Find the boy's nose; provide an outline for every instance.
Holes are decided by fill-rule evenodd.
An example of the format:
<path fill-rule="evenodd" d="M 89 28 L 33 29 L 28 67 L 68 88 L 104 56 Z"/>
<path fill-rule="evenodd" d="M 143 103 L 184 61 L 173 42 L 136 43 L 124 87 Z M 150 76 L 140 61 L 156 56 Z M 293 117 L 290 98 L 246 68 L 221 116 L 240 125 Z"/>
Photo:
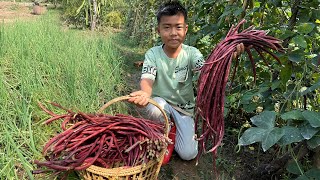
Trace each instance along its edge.
<path fill-rule="evenodd" d="M 171 35 L 176 35 L 177 33 L 176 29 L 175 28 L 171 28 L 170 35 L 173 36 Z"/>

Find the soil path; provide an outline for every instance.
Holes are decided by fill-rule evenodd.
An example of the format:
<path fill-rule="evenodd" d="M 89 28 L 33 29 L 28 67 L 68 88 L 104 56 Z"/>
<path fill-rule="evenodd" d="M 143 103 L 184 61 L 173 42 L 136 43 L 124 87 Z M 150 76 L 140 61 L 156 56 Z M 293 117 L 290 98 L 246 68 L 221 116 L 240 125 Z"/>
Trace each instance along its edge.
<path fill-rule="evenodd" d="M 0 2 L 0 21 L 6 23 L 13 22 L 17 20 L 31 20 L 36 17 L 36 16 L 32 14 L 32 10 L 33 4 L 31 3 L 21 3 L 15 2 L 17 3 L 11 2 Z"/>

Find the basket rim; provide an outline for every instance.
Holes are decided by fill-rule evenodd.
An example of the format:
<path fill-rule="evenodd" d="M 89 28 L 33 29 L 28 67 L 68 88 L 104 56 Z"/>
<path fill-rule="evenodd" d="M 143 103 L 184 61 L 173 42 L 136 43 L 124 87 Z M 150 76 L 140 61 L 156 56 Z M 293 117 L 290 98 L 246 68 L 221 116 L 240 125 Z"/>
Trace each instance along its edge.
<path fill-rule="evenodd" d="M 147 162 L 147 163 L 135 166 L 129 167 L 123 167 L 109 168 L 105 168 L 94 165 L 89 166 L 88 168 L 83 171 L 86 171 L 104 176 L 124 176 L 133 175 L 138 173 L 142 171 L 150 168 L 154 166 L 158 163 L 160 163 L 156 160 L 151 160 Z M 161 157 L 160 159 L 162 159 Z M 163 158 L 163 155 L 162 156 Z"/>

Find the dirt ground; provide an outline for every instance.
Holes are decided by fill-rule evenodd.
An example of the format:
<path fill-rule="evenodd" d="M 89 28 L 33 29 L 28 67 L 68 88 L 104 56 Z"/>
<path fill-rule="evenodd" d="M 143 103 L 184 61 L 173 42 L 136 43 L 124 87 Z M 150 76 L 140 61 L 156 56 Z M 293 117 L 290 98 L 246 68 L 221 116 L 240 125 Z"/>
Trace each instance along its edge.
<path fill-rule="evenodd" d="M 0 2 L 0 21 L 5 23 L 17 21 L 15 20 L 31 20 L 37 16 L 35 15 L 33 15 L 32 12 L 32 3 L 21 3 L 15 2 L 17 3 L 11 2 Z"/>

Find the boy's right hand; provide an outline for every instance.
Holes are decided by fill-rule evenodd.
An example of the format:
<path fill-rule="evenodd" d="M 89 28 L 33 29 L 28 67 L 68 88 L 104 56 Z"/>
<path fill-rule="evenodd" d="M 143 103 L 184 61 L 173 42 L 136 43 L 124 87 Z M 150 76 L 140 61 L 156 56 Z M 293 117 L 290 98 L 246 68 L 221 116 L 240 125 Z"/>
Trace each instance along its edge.
<path fill-rule="evenodd" d="M 140 91 L 136 91 L 131 93 L 130 95 L 131 97 L 127 100 L 130 102 L 143 107 L 147 105 L 149 101 L 150 95 L 148 93 L 141 90 Z"/>

